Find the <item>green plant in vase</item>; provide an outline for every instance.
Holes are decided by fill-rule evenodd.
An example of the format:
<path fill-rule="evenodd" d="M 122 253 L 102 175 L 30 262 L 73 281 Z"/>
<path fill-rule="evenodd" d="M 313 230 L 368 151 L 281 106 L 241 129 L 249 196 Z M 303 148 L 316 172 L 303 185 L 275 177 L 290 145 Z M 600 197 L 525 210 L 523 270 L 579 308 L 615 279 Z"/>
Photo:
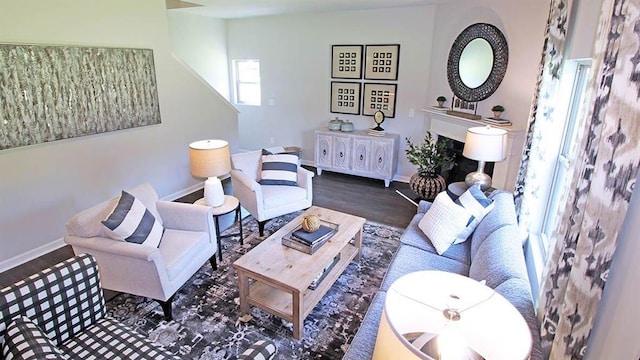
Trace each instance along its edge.
<path fill-rule="evenodd" d="M 442 96 L 438 96 L 436 100 L 438 104 L 439 107 L 443 107 L 444 103 L 447 101 L 446 97 Z"/>
<path fill-rule="evenodd" d="M 498 119 L 500 118 L 502 114 L 505 110 L 504 106 L 500 105 L 494 105 L 491 109 L 493 113 L 495 118 Z"/>
<path fill-rule="evenodd" d="M 407 148 L 405 151 L 409 162 L 417 167 L 418 172 L 411 177 L 409 183 L 412 190 L 421 197 L 427 199 L 433 199 L 440 192 L 445 189 L 446 185 L 445 179 L 440 174 L 442 167 L 453 163 L 453 158 L 448 155 L 445 143 L 434 140 L 430 132 L 426 132 L 425 136 L 422 144 L 418 145 L 412 143 L 409 137 L 406 138 Z"/>

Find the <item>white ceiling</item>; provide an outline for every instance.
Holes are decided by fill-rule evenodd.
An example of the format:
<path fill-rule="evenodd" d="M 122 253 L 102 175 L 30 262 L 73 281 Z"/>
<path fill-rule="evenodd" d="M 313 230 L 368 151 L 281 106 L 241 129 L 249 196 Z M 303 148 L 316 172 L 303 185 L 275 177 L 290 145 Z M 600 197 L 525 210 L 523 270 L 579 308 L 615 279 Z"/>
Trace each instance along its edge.
<path fill-rule="evenodd" d="M 450 2 L 453 0 L 187 0 L 183 1 L 177 0 L 171 0 L 171 6 L 167 0 L 168 8 L 174 11 L 186 12 L 218 18 L 237 18 L 294 13 L 362 10 L 397 7 L 420 6 L 446 2 Z"/>

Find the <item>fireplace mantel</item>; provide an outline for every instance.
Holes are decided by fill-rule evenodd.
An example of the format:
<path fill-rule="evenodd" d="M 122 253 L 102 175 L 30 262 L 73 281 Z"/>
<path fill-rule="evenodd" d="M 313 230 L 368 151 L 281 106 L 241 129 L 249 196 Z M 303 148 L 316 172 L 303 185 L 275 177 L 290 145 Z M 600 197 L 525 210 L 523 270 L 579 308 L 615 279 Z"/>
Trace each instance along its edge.
<path fill-rule="evenodd" d="M 513 191 L 518 172 L 523 144 L 524 140 L 525 130 L 516 126 L 499 127 L 507 131 L 506 159 L 500 162 L 495 163 L 494 172 L 492 177 L 493 187 L 504 190 Z M 444 136 L 464 143 L 467 129 L 471 127 L 482 126 L 488 125 L 481 120 L 472 120 L 447 114 L 443 112 L 426 109 L 420 109 L 426 113 L 427 123 L 426 129 L 436 136 Z"/>

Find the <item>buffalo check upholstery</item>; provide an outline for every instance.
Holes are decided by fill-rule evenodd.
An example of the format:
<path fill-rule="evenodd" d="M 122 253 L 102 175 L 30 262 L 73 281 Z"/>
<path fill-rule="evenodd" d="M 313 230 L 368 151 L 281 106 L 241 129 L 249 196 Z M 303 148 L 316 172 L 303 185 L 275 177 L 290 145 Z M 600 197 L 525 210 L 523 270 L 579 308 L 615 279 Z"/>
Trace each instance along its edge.
<path fill-rule="evenodd" d="M 15 284 L 0 290 L 0 343 L 6 345 L 20 343 L 21 349 L 25 349 L 27 330 L 33 334 L 39 335 L 33 329 L 39 329 L 51 342 L 50 346 L 54 346 L 65 354 L 74 359 L 180 359 L 114 319 L 105 316 L 105 305 L 96 260 L 90 255 L 84 254 L 64 261 Z M 23 331 L 14 331 L 16 319 L 28 319 L 34 324 Z M 46 343 L 40 336 L 35 345 Z M 32 348 L 33 352 L 43 352 L 42 348 Z M 49 357 L 38 357 L 44 359 Z"/>
<path fill-rule="evenodd" d="M 181 359 L 115 319 L 106 316 L 105 304 L 96 261 L 91 255 L 83 254 L 64 261 L 5 288 L 0 291 L 0 360 L 27 359 L 97 359 L 148 360 Z M 258 341 L 243 353 L 241 359 L 252 359 L 259 360 L 272 359 L 276 351 L 275 344 L 269 341 Z"/>

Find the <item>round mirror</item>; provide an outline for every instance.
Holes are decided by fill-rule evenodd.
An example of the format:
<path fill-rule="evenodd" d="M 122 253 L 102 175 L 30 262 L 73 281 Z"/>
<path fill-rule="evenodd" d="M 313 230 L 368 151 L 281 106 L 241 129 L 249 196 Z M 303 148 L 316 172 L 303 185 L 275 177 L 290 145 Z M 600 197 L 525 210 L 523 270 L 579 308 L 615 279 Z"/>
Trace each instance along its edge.
<path fill-rule="evenodd" d="M 473 40 L 466 46 L 462 52 L 459 63 L 459 75 L 463 83 L 469 88 L 474 89 L 483 84 L 488 78 L 493 67 L 493 52 L 491 46 L 485 39 L 478 38 Z"/>
<path fill-rule="evenodd" d="M 449 55 L 447 69 L 448 82 L 454 94 L 462 100 L 472 102 L 484 100 L 493 94 L 500 84 L 506 71 L 508 60 L 508 47 L 504 36 L 501 31 L 491 24 L 477 23 L 468 27 L 459 34 L 452 45 Z"/>

